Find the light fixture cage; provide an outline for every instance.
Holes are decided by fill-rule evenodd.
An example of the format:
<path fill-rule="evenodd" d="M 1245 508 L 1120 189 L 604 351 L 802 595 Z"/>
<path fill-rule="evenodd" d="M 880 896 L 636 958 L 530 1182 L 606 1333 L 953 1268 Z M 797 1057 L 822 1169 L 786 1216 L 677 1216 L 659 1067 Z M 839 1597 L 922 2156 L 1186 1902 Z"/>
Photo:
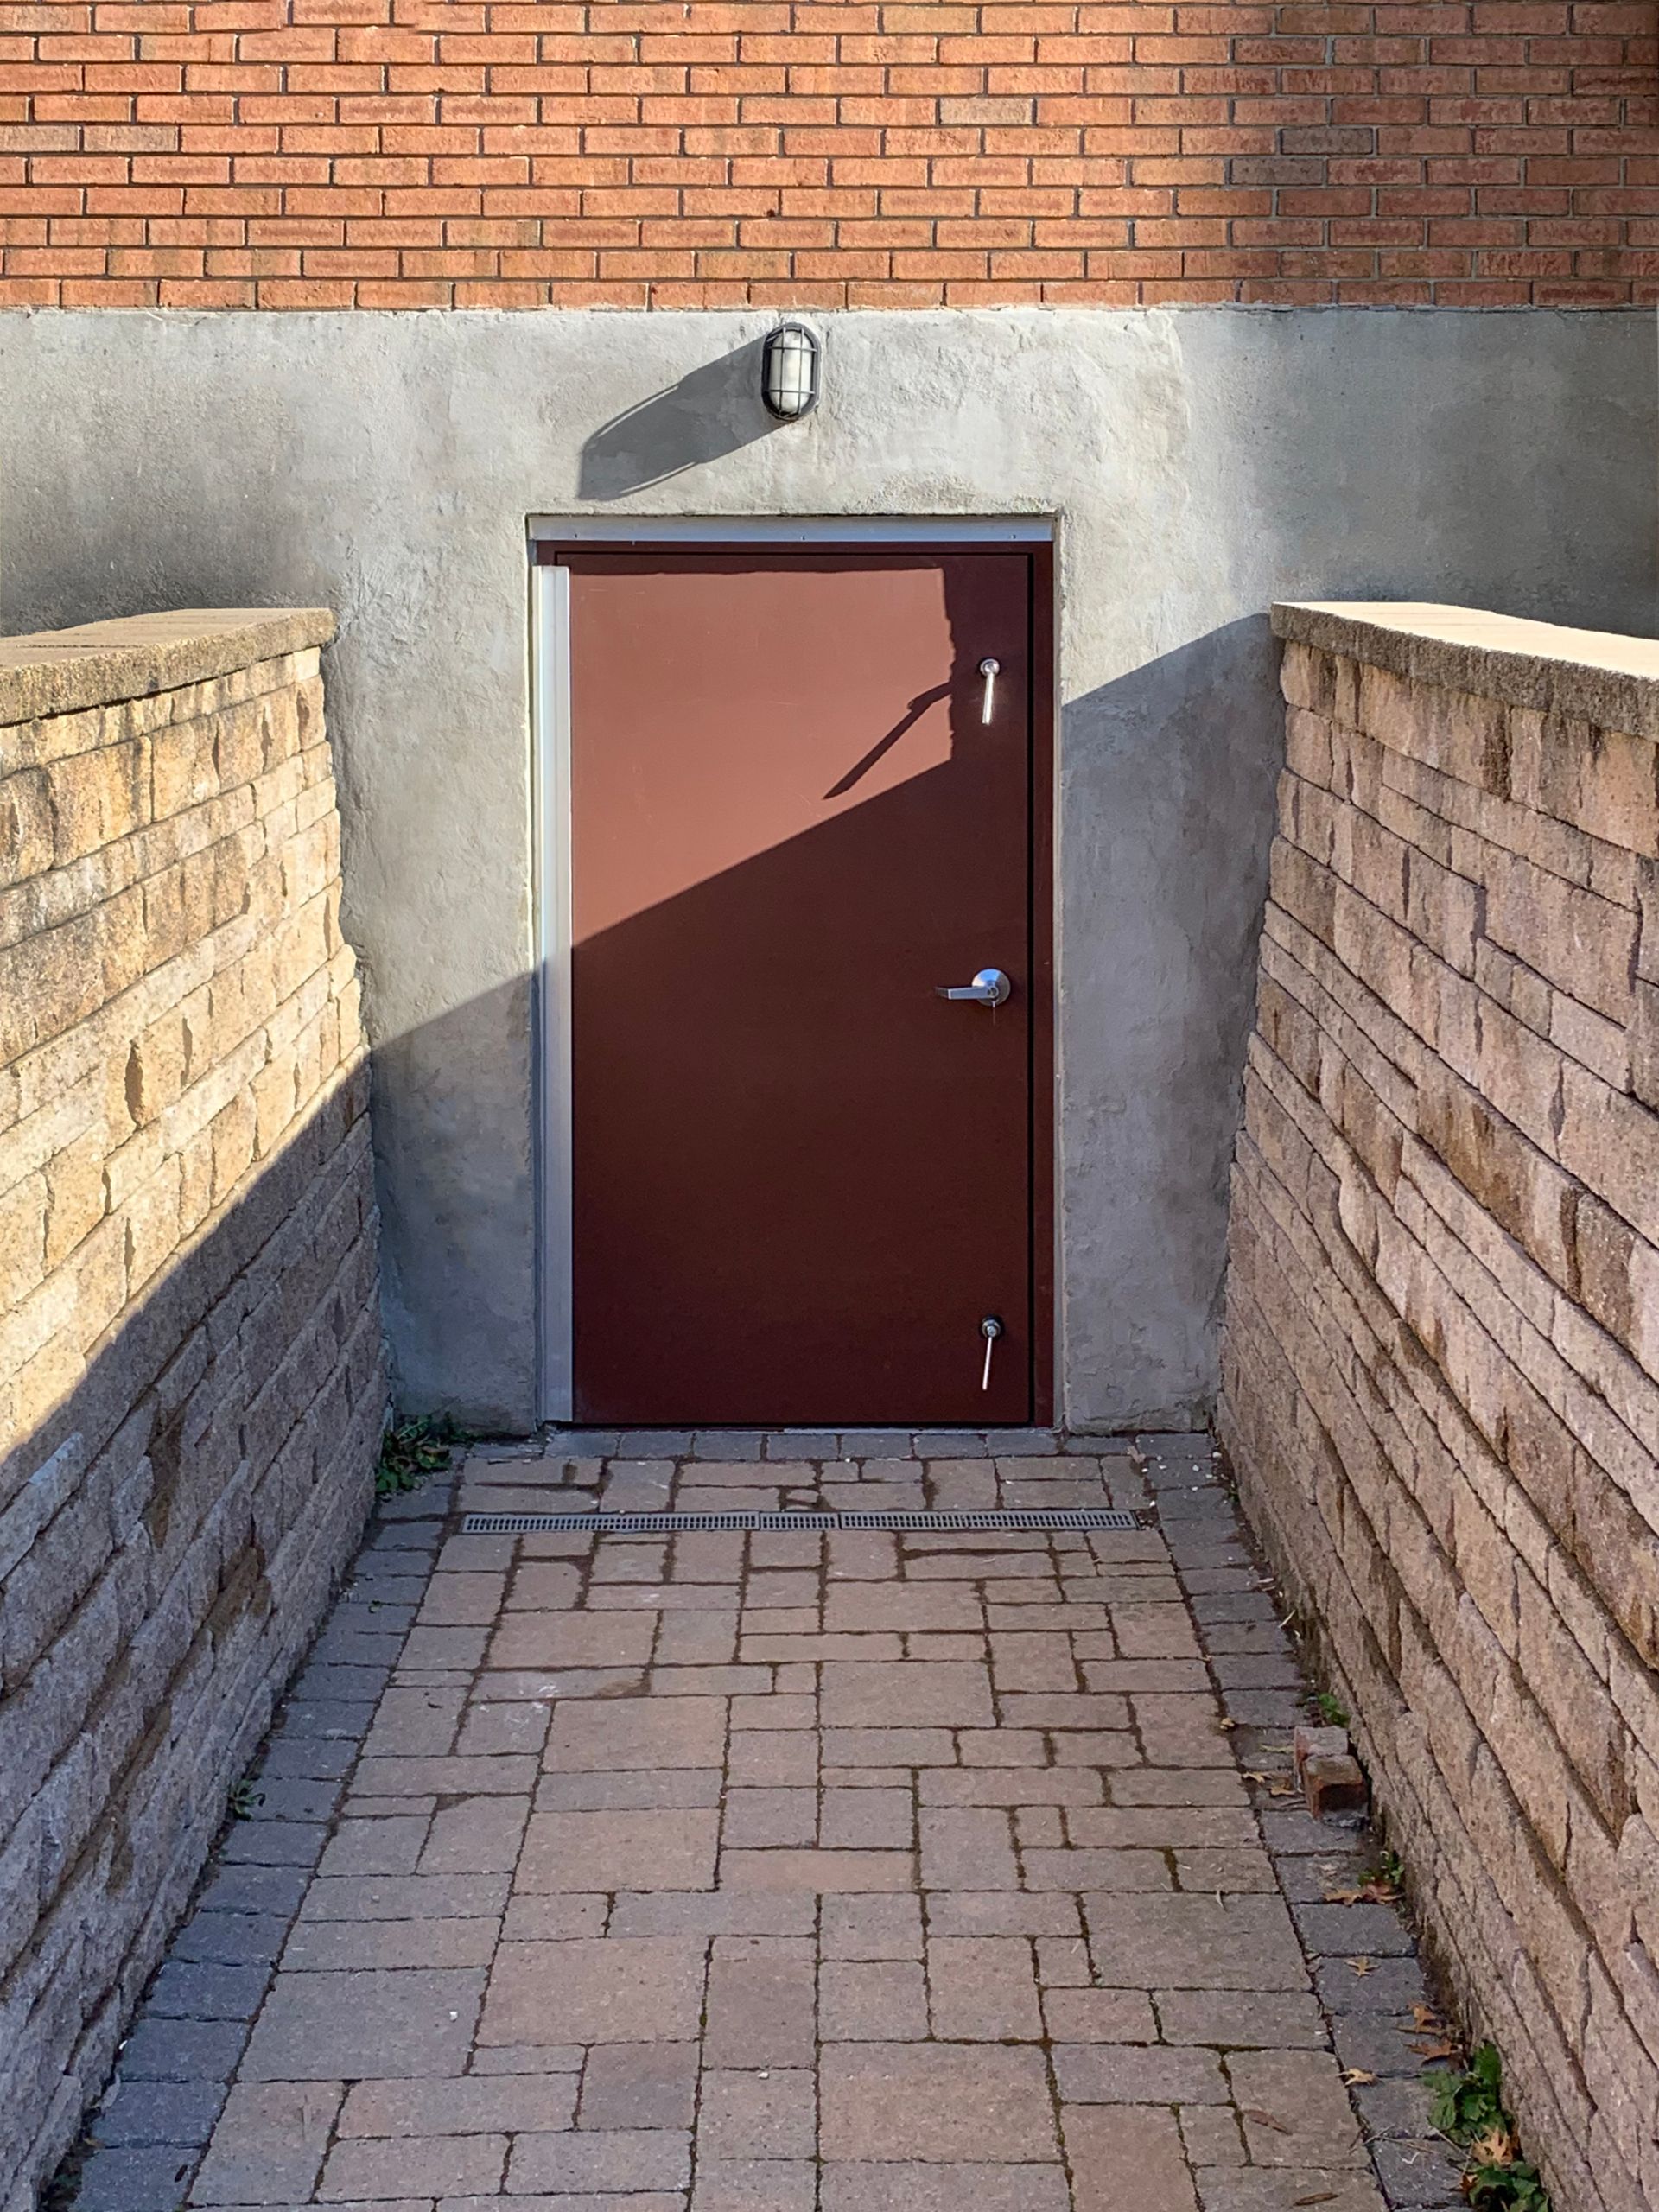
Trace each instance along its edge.
<path fill-rule="evenodd" d="M 791 321 L 780 324 L 767 335 L 762 350 L 762 397 L 768 412 L 781 421 L 799 420 L 817 405 L 820 390 L 822 346 L 817 334 L 804 324 Z"/>

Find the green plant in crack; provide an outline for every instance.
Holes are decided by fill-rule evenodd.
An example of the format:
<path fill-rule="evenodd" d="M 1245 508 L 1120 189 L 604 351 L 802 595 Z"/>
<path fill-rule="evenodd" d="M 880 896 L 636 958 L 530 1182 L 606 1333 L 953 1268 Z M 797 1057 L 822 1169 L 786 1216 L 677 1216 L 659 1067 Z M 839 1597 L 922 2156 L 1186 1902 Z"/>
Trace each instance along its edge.
<path fill-rule="evenodd" d="M 1436 2078 L 1432 2123 L 1465 2151 L 1467 2161 L 1462 2186 L 1474 2212 L 1550 2212 L 1550 2201 L 1535 2166 L 1522 2157 L 1512 2119 L 1503 2103 L 1502 2063 L 1497 2049 L 1489 2044 L 1476 2048 L 1462 2072 L 1447 2071 Z"/>
<path fill-rule="evenodd" d="M 1337 1697 L 1328 1692 L 1321 1691 L 1313 1694 L 1312 1701 L 1321 1719 L 1327 1726 L 1346 1728 L 1350 1721 L 1350 1713 Z"/>
<path fill-rule="evenodd" d="M 228 1793 L 227 1808 L 232 1818 L 239 1821 L 251 1819 L 257 1807 L 264 1802 L 264 1793 L 257 1789 L 250 1777 L 244 1777 L 232 1784 Z"/>
<path fill-rule="evenodd" d="M 454 1449 L 467 1440 L 467 1434 L 446 1415 L 410 1416 L 390 1427 L 384 1434 L 375 1479 L 376 1496 L 384 1499 L 414 1490 L 429 1475 L 448 1466 Z"/>

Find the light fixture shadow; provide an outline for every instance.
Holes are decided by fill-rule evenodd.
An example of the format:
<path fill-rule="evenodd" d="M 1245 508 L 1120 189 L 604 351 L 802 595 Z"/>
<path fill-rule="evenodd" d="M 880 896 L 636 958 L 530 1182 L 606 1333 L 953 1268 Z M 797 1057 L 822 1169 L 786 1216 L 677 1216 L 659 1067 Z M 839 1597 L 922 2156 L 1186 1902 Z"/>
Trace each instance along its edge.
<path fill-rule="evenodd" d="M 594 432 L 582 447 L 578 477 L 579 497 L 601 501 L 619 499 L 672 479 L 691 468 L 724 457 L 788 426 L 768 412 L 760 396 L 763 340 L 756 340 L 691 371 L 672 385 L 623 411 Z"/>

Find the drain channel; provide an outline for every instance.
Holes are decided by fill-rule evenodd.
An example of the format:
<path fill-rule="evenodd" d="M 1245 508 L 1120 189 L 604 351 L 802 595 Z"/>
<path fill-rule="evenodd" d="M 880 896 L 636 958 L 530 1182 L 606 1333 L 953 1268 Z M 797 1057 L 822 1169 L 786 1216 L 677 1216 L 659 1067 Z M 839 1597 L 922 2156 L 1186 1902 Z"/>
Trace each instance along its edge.
<path fill-rule="evenodd" d="M 462 1517 L 463 1534 L 576 1533 L 644 1535 L 683 1533 L 785 1531 L 793 1532 L 884 1531 L 925 1533 L 1133 1531 L 1145 1525 L 1141 1516 L 1132 1511 L 1099 1508 L 935 1511 L 775 1511 L 756 1510 L 611 1513 L 473 1512 Z"/>

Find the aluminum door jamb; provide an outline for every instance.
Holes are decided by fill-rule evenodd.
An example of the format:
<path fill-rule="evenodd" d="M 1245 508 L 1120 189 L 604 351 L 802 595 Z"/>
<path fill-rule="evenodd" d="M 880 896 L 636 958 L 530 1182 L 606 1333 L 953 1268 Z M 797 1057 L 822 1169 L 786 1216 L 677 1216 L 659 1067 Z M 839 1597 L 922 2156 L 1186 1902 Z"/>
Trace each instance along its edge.
<path fill-rule="evenodd" d="M 570 573 L 565 567 L 540 564 L 531 569 L 533 712 L 536 737 L 532 779 L 535 930 L 537 978 L 535 1025 L 539 1134 L 536 1173 L 539 1340 L 539 1398 L 542 1420 L 569 1422 L 574 1408 L 572 1228 L 573 1192 L 570 823 Z"/>

